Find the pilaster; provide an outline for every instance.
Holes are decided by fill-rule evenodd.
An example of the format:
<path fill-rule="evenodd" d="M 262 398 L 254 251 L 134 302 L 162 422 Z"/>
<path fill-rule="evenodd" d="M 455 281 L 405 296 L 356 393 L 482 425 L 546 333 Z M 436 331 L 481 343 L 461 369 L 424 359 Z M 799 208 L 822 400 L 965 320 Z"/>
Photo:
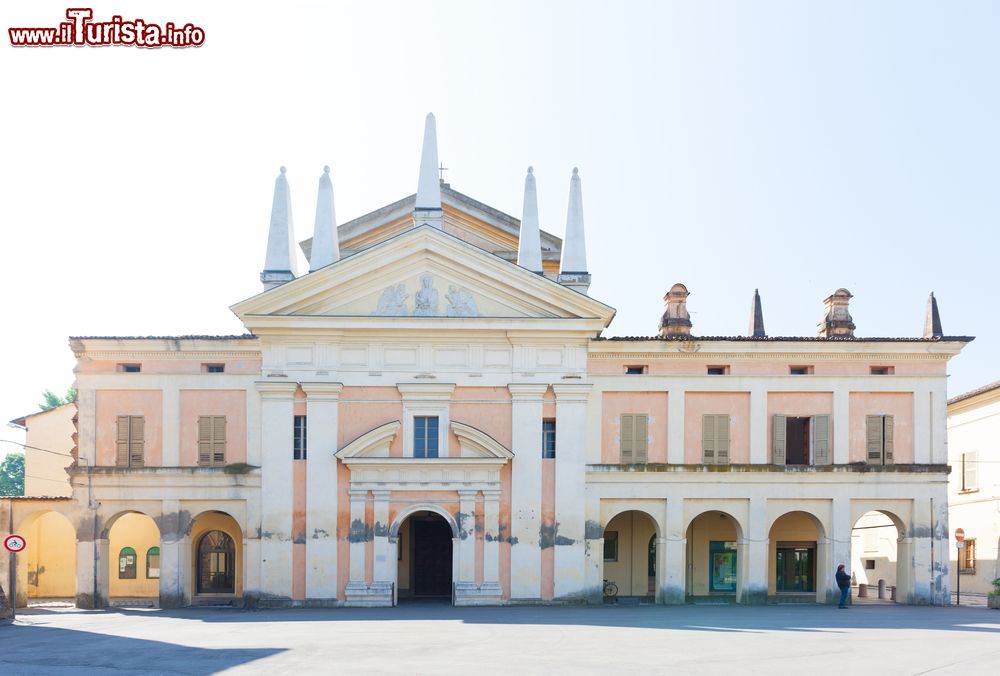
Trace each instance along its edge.
<path fill-rule="evenodd" d="M 588 384 L 553 385 L 556 396 L 556 442 L 554 551 L 554 590 L 556 599 L 580 599 L 584 597 L 585 585 L 584 573 L 585 553 L 585 507 L 581 499 L 585 492 L 586 478 L 586 423 L 587 403 L 592 385 Z M 536 436 L 541 437 L 541 425 Z"/>
<path fill-rule="evenodd" d="M 508 386 L 512 396 L 512 450 L 514 457 L 512 462 L 511 599 L 525 599 L 540 600 L 541 554 L 539 536 L 541 521 L 541 456 L 543 396 L 547 389 L 546 384 L 512 384 Z M 559 442 L 557 428 L 557 448 Z"/>
<path fill-rule="evenodd" d="M 768 446 L 767 432 L 768 428 L 767 401 L 767 390 L 757 385 L 750 392 L 749 432 L 750 436 L 750 464 L 767 464 Z"/>
<path fill-rule="evenodd" d="M 769 574 L 769 538 L 766 503 L 766 499 L 762 497 L 754 497 L 749 500 L 748 521 L 747 526 L 738 545 L 738 565 L 741 573 L 740 578 L 738 602 L 749 605 L 761 605 L 767 602 Z"/>
<path fill-rule="evenodd" d="M 292 553 L 293 471 L 293 395 L 297 384 L 286 382 L 257 382 L 256 387 L 261 399 L 261 561 L 260 602 L 264 605 L 290 605 L 292 593 Z"/>
<path fill-rule="evenodd" d="M 849 464 L 850 455 L 849 451 L 850 441 L 850 424 L 849 401 L 850 395 L 849 390 L 841 386 L 833 391 L 833 408 L 832 412 L 833 424 L 833 454 L 832 459 L 834 465 Z"/>

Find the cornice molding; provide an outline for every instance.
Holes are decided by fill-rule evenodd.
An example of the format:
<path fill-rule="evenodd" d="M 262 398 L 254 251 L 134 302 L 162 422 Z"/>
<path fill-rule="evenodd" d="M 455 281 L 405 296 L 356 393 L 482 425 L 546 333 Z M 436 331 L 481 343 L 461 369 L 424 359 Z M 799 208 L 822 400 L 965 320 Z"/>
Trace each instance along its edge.
<path fill-rule="evenodd" d="M 426 401 L 430 400 L 435 401 L 449 401 L 453 393 L 456 386 L 454 383 L 400 383 L 396 386 L 402 397 L 404 403 L 411 401 Z"/>
<path fill-rule="evenodd" d="M 589 398 L 590 393 L 593 387 L 592 383 L 579 383 L 577 384 L 554 384 L 552 387 L 557 399 L 557 404 L 560 402 L 586 402 Z"/>
<path fill-rule="evenodd" d="M 541 402 L 549 386 L 545 384 L 511 383 L 507 386 L 512 396 L 512 400 L 516 402 Z"/>
<path fill-rule="evenodd" d="M 838 352 L 715 352 L 688 351 L 686 352 L 588 352 L 588 359 L 601 360 L 642 359 L 693 359 L 718 361 L 735 360 L 755 360 L 770 359 L 774 360 L 857 361 L 947 361 L 954 355 L 937 353 L 882 353 L 872 352 L 860 353 Z"/>
<path fill-rule="evenodd" d="M 263 398 L 274 399 L 286 399 L 291 400 L 297 388 L 297 382 L 279 381 L 255 381 L 254 385 L 256 390 Z"/>

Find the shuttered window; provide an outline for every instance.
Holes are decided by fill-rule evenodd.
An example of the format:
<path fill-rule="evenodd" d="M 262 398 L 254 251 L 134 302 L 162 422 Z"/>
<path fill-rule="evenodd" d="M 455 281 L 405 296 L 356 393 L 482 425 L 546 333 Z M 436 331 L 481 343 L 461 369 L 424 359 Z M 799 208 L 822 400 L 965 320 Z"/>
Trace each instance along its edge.
<path fill-rule="evenodd" d="M 307 459 L 307 417 L 304 415 L 295 415 L 293 421 L 293 459 L 298 460 L 303 460 Z"/>
<path fill-rule="evenodd" d="M 199 416 L 198 421 L 198 464 L 204 466 L 221 466 L 225 464 L 226 437 L 226 416 Z"/>
<path fill-rule="evenodd" d="M 813 438 L 812 442 L 813 460 L 813 465 L 827 465 L 831 463 L 830 450 L 830 416 L 826 415 L 818 415 L 813 417 Z"/>
<path fill-rule="evenodd" d="M 978 452 L 971 452 L 969 453 L 963 453 L 961 457 L 962 465 L 961 469 L 962 473 L 962 478 L 961 491 L 975 491 L 979 489 L 978 482 Z"/>
<path fill-rule="evenodd" d="M 772 422 L 772 463 L 778 465 L 801 465 L 810 464 L 810 456 L 812 465 L 827 465 L 831 463 L 831 447 L 830 438 L 831 424 L 829 415 L 817 415 L 810 418 L 796 417 L 791 418 L 793 423 L 792 448 L 789 450 L 789 417 L 785 415 L 774 415 Z"/>
<path fill-rule="evenodd" d="M 620 460 L 621 464 L 646 463 L 648 458 L 648 414 L 622 414 L 620 418 Z"/>
<path fill-rule="evenodd" d="M 123 467 L 142 467 L 144 459 L 144 416 L 117 416 L 116 443 L 116 466 Z"/>
<path fill-rule="evenodd" d="M 724 465 L 730 462 L 730 417 L 726 415 L 705 414 L 702 419 L 702 437 L 703 463 Z"/>
<path fill-rule="evenodd" d="M 786 461 L 787 417 L 784 415 L 774 415 L 772 427 L 772 462 L 776 465 L 785 465 Z"/>
<path fill-rule="evenodd" d="M 893 463 L 894 429 L 893 415 L 868 415 L 866 419 L 866 463 L 874 465 L 887 465 Z"/>

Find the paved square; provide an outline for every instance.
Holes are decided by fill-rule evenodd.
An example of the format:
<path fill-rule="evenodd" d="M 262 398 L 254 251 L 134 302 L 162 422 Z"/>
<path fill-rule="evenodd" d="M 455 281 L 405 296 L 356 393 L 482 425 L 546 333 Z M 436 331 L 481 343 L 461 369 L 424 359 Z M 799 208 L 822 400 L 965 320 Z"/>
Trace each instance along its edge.
<path fill-rule="evenodd" d="M 756 607 L 720 606 L 579 608 L 575 607 L 454 608 L 444 605 L 420 604 L 388 609 L 241 611 L 228 609 L 132 610 L 97 612 L 34 609 L 20 613 L 16 625 L 0 627 L 0 674 L 25 674 L 236 673 L 571 673 L 786 674 L 1000 674 L 1000 613 L 982 608 L 939 608 L 869 605 L 845 610 L 813 605 Z"/>

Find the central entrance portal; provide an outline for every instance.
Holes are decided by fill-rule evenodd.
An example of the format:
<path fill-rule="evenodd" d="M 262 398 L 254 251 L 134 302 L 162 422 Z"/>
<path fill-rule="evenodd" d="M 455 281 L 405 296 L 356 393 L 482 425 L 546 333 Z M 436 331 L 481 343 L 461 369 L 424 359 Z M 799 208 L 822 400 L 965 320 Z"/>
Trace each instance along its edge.
<path fill-rule="evenodd" d="M 440 516 L 431 512 L 419 512 L 408 518 L 400 532 L 401 536 L 399 563 L 399 592 L 401 597 L 432 598 L 450 598 L 452 594 L 453 566 L 453 536 L 451 526 Z"/>

